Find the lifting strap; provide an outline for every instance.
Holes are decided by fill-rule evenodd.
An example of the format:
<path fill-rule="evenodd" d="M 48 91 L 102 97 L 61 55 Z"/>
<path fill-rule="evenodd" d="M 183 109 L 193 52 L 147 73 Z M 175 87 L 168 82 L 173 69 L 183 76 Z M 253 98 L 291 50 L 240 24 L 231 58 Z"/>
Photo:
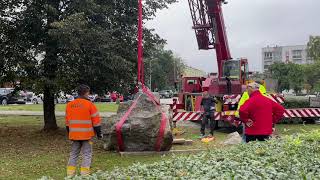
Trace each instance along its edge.
<path fill-rule="evenodd" d="M 143 51 L 143 35 L 142 18 L 142 0 L 138 0 L 138 74 L 137 72 L 138 77 L 137 78 L 138 84 L 141 83 L 143 87 L 144 85 L 144 74 Z"/>
<path fill-rule="evenodd" d="M 138 67 L 137 78 L 138 88 L 140 83 L 141 84 L 142 92 L 148 96 L 156 107 L 161 113 L 161 115 L 162 115 L 158 134 L 154 148 L 155 148 L 155 151 L 160 151 L 164 136 L 166 125 L 167 127 L 167 119 L 166 115 L 162 110 L 160 104 L 160 103 L 154 95 L 144 84 L 144 73 L 143 52 L 143 37 L 142 16 L 142 0 L 138 0 Z M 128 118 L 132 111 L 137 105 L 137 103 L 141 95 L 139 95 L 139 97 L 133 101 L 128 111 L 122 116 L 120 120 L 116 125 L 116 132 L 118 144 L 118 151 L 124 151 L 125 147 L 124 148 L 124 143 L 122 135 L 122 127 Z"/>

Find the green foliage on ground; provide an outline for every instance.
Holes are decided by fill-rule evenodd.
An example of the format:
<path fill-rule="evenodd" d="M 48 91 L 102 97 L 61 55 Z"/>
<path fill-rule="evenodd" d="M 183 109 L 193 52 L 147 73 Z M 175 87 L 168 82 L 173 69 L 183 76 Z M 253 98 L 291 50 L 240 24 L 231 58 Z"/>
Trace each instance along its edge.
<path fill-rule="evenodd" d="M 0 179 L 12 180 L 23 179 L 36 179 L 46 175 L 50 176 L 55 179 L 63 179 L 66 175 L 66 167 L 71 146 L 71 142 L 67 138 L 65 129 L 63 128 L 53 132 L 48 133 L 41 131 L 43 124 L 43 117 L 32 116 L 0 116 L 0 137 L 1 141 L 0 146 L 1 151 L 0 156 L 0 166 L 1 168 Z M 92 171 L 95 172 L 99 170 L 111 170 L 117 167 L 125 167 L 139 162 L 142 163 L 152 163 L 161 159 L 165 159 L 170 157 L 154 156 L 149 156 L 129 157 L 121 158 L 118 153 L 104 151 L 101 141 L 94 140 L 93 150 L 94 154 L 93 158 Z M 59 127 L 64 127 L 64 118 L 57 118 L 57 120 Z"/>
<path fill-rule="evenodd" d="M 176 157 L 170 160 L 157 162 L 152 164 L 143 164 L 139 163 L 127 168 L 118 168 L 109 172 L 104 172 L 100 171 L 84 179 L 277 179 L 281 180 L 294 179 L 320 179 L 320 131 L 316 130 L 311 132 L 283 137 L 282 139 L 271 140 L 263 143 L 255 142 L 247 144 L 243 144 L 226 149 L 216 149 L 194 155 Z M 82 179 L 78 177 L 69 179 Z"/>
<path fill-rule="evenodd" d="M 46 175 L 56 179 L 63 179 L 66 174 L 66 166 L 71 145 L 66 135 L 64 128 L 54 132 L 48 133 L 41 131 L 43 124 L 43 117 L 37 116 L 0 116 L 0 137 L 1 141 L 0 146 L 1 151 L 0 158 L 0 166 L 1 167 L 0 179 L 36 179 Z M 101 141 L 94 141 L 94 154 L 92 168 L 92 172 L 96 172 L 100 170 L 105 171 L 112 171 L 116 167 L 125 168 L 134 164 L 140 163 L 144 165 L 160 161 L 169 161 L 173 156 L 139 156 L 121 157 L 116 153 L 103 151 Z M 180 129 L 186 132 L 177 138 L 185 138 L 195 140 L 192 146 L 174 146 L 173 149 L 212 149 L 221 149 L 219 143 L 225 139 L 226 135 L 233 131 L 226 131 L 222 129 L 214 133 L 217 140 L 207 145 L 200 142 L 197 138 L 199 134 L 199 128 L 195 127 L 185 127 Z M 280 136 L 294 134 L 306 131 L 308 132 L 319 128 L 319 125 L 282 125 L 277 125 L 277 130 Z M 59 127 L 64 127 L 64 118 L 57 118 Z M 224 151 L 220 151 L 222 152 L 216 156 L 223 155 Z"/>

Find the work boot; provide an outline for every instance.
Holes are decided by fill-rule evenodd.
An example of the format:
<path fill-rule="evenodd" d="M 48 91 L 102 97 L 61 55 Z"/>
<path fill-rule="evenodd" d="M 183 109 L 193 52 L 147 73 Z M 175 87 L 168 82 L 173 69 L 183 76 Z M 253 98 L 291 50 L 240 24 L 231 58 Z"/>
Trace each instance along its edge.
<path fill-rule="evenodd" d="M 205 138 L 206 137 L 204 133 L 203 135 L 202 132 L 198 138 L 201 139 Z"/>
<path fill-rule="evenodd" d="M 90 167 L 81 167 L 80 170 L 82 176 L 89 175 L 90 173 Z"/>
<path fill-rule="evenodd" d="M 76 172 L 76 167 L 74 166 L 67 166 L 67 176 L 74 176 Z"/>

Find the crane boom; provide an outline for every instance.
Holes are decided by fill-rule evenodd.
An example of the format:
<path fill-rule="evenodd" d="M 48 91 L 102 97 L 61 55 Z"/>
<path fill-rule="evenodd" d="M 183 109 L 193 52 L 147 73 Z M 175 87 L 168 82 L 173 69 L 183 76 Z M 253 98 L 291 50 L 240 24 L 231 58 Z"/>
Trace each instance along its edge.
<path fill-rule="evenodd" d="M 193 23 L 193 28 L 195 31 L 199 50 L 204 50 L 215 49 L 216 53 L 218 69 L 219 79 L 222 75 L 223 62 L 232 59 L 231 56 L 228 43 L 225 25 L 223 17 L 222 7 L 222 3 L 225 3 L 225 0 L 188 0 L 192 19 Z"/>

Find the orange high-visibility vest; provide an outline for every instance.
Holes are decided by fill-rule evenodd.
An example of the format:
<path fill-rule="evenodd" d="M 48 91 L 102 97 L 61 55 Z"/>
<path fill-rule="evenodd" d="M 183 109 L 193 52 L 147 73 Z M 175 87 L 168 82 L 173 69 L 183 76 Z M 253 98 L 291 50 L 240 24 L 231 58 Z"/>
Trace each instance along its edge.
<path fill-rule="evenodd" d="M 85 99 L 79 98 L 73 101 L 68 103 L 66 109 L 66 113 L 65 122 L 67 127 L 68 125 L 69 129 L 69 139 L 72 140 L 89 140 L 95 135 L 93 126 L 94 127 L 96 127 L 101 125 L 101 119 L 98 111 L 95 105 L 90 101 Z"/>

